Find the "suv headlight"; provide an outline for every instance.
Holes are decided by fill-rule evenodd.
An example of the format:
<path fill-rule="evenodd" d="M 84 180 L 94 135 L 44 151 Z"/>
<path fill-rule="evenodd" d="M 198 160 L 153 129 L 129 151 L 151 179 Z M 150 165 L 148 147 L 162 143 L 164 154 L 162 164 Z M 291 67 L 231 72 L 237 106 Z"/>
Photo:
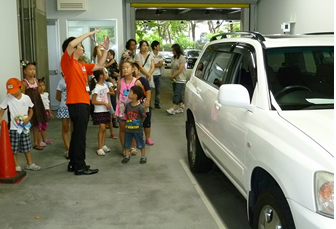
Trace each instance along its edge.
<path fill-rule="evenodd" d="M 334 174 L 327 172 L 321 172 L 323 171 L 315 173 L 315 200 L 317 209 L 317 213 L 333 218 L 334 218 Z"/>

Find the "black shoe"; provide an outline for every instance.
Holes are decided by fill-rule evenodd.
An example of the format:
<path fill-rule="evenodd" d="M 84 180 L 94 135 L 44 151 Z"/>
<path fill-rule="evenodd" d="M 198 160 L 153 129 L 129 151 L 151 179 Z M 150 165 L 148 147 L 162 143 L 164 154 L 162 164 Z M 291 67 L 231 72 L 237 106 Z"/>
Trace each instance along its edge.
<path fill-rule="evenodd" d="M 157 109 L 161 109 L 160 105 L 155 105 L 156 110 Z"/>
<path fill-rule="evenodd" d="M 73 166 L 72 165 L 68 165 L 68 172 L 75 172 L 75 170 Z M 90 165 L 86 165 L 87 168 L 90 168 Z"/>
<path fill-rule="evenodd" d="M 95 174 L 99 172 L 99 169 L 89 169 L 89 168 L 87 165 L 84 169 L 78 170 L 73 173 L 76 175 L 90 175 Z"/>
<path fill-rule="evenodd" d="M 69 173 L 70 172 L 74 172 L 74 169 L 72 165 L 68 165 L 67 169 Z"/>

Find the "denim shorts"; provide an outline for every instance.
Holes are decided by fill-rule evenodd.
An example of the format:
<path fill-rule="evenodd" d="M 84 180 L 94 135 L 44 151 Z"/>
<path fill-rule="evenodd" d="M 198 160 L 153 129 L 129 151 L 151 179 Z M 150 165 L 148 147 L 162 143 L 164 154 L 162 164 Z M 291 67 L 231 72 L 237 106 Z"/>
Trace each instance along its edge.
<path fill-rule="evenodd" d="M 142 149 L 145 148 L 145 145 L 143 137 L 143 132 L 135 132 L 137 133 L 129 132 L 125 132 L 124 147 L 126 149 L 130 149 L 132 145 L 132 141 L 133 137 L 135 138 L 137 147 L 138 149 Z"/>

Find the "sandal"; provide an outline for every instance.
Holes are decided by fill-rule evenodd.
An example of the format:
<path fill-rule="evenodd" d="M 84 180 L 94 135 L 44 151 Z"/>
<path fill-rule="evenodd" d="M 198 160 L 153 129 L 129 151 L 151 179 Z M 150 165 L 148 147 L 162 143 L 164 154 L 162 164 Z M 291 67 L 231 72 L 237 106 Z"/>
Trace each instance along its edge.
<path fill-rule="evenodd" d="M 147 158 L 145 157 L 141 157 L 140 160 L 140 164 L 145 164 L 147 162 Z"/>
<path fill-rule="evenodd" d="M 105 151 L 103 149 L 99 149 L 96 151 L 97 155 L 101 156 L 105 156 Z"/>
<path fill-rule="evenodd" d="M 125 156 L 122 161 L 123 164 L 125 164 L 129 162 L 130 158 L 131 157 L 127 157 Z"/>
<path fill-rule="evenodd" d="M 130 152 L 131 156 L 135 156 L 137 153 L 137 152 L 136 148 L 132 147 L 130 150 Z"/>
<path fill-rule="evenodd" d="M 34 144 L 33 149 L 40 150 L 44 150 L 42 149 L 44 148 L 39 145 L 35 145 Z"/>

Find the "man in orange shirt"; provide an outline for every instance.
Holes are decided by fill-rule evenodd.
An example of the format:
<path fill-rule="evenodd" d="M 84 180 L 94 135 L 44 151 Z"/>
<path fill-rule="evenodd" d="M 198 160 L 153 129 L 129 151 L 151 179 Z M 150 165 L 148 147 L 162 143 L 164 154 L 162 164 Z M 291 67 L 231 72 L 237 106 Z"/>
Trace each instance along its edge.
<path fill-rule="evenodd" d="M 68 171 L 73 172 L 77 175 L 88 175 L 97 173 L 99 169 L 90 169 L 90 166 L 85 164 L 86 137 L 87 127 L 89 119 L 90 109 L 90 91 L 88 81 L 88 75 L 91 75 L 93 71 L 103 68 L 105 62 L 110 41 L 108 37 L 100 45 L 104 50 L 103 55 L 98 64 L 90 64 L 78 62 L 78 59 L 84 55 L 84 48 L 81 42 L 89 36 L 93 39 L 93 35 L 100 32 L 100 30 L 95 30 L 85 34 L 76 38 L 74 37 L 70 37 L 63 42 L 62 47 L 64 53 L 61 59 L 61 66 L 67 87 L 66 86 L 67 94 L 67 99 L 66 103 L 68 107 L 70 118 L 73 123 L 73 131 L 71 137 L 69 153 L 70 161 L 68 165 Z"/>

